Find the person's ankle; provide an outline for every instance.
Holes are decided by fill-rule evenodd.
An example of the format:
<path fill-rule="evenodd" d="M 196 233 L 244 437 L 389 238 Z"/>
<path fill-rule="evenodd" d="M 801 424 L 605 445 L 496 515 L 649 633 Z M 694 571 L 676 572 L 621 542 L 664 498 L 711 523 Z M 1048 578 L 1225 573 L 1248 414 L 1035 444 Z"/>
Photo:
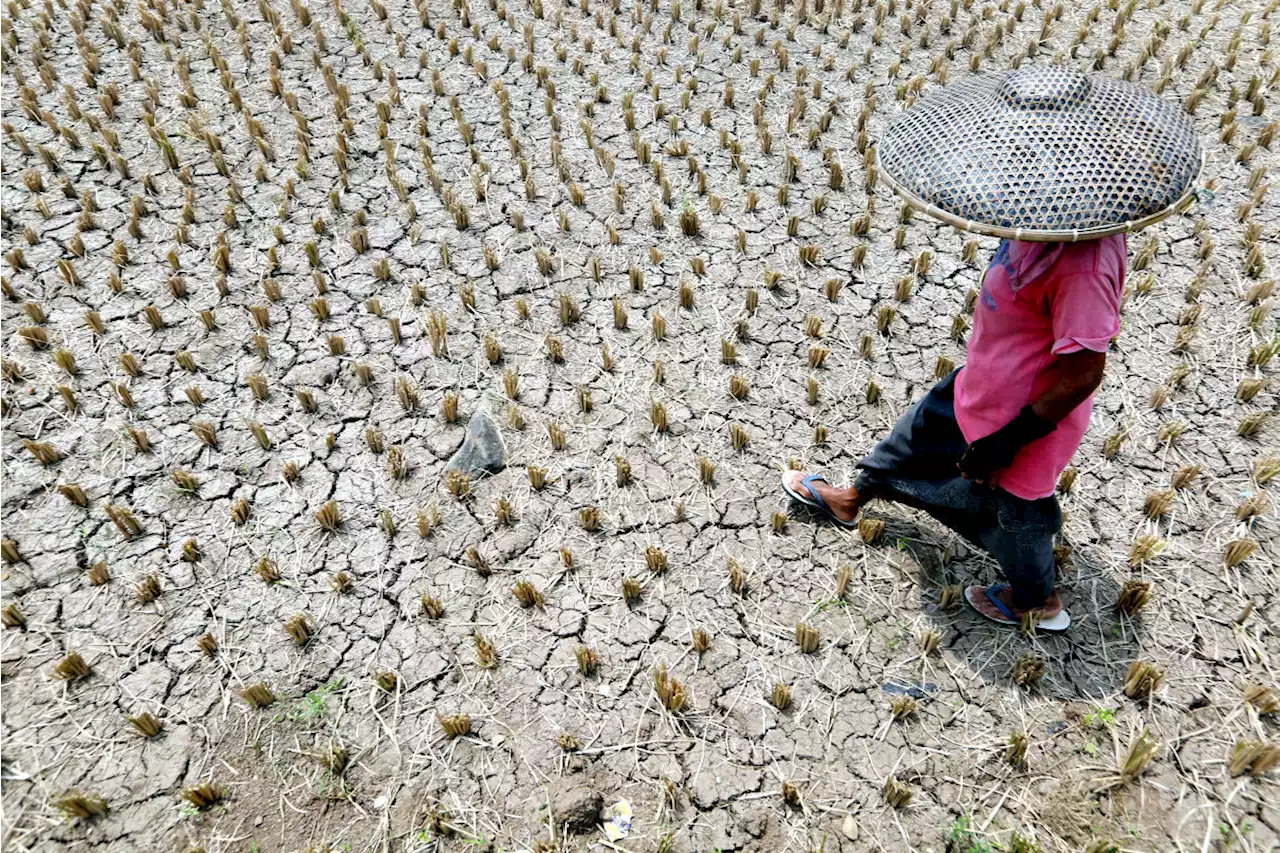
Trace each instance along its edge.
<path fill-rule="evenodd" d="M 1018 602 L 1016 598 L 1011 598 L 1011 605 L 1013 610 L 1020 613 L 1052 611 L 1061 607 L 1061 603 L 1056 591 L 1052 592 L 1038 604 L 1024 605 Z"/>
<path fill-rule="evenodd" d="M 853 486 L 838 490 L 828 501 L 832 503 L 842 509 L 856 512 L 862 502 L 861 497 Z"/>
<path fill-rule="evenodd" d="M 877 494 L 881 491 L 874 483 L 864 482 L 860 483 L 856 482 L 849 487 L 850 492 L 855 496 L 855 500 L 861 505 L 867 503 L 876 498 Z"/>

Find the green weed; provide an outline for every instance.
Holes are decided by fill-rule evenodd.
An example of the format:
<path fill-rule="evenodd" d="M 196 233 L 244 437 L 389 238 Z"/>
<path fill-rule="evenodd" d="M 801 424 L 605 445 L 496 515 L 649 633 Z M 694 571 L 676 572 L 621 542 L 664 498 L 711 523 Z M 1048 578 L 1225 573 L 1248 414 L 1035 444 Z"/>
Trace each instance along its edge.
<path fill-rule="evenodd" d="M 1095 707 L 1093 710 L 1084 716 L 1083 721 L 1085 725 L 1091 728 L 1098 728 L 1109 727 L 1115 724 L 1116 720 L 1115 712 L 1113 710 L 1100 707 Z"/>
<path fill-rule="evenodd" d="M 325 717 L 328 713 L 328 699 L 343 686 L 344 679 L 340 677 L 324 685 L 287 704 L 282 711 L 273 718 L 273 722 L 279 722 L 285 720 L 296 721 L 300 720 L 311 721 Z"/>
<path fill-rule="evenodd" d="M 945 849 L 946 853 L 993 853 L 993 847 L 972 829 L 970 815 L 964 815 L 953 823 L 945 840 L 946 845 Z"/>
<path fill-rule="evenodd" d="M 1031 840 L 1014 831 L 1011 836 L 1008 848 L 1009 853 L 1041 853 L 1040 846 Z"/>

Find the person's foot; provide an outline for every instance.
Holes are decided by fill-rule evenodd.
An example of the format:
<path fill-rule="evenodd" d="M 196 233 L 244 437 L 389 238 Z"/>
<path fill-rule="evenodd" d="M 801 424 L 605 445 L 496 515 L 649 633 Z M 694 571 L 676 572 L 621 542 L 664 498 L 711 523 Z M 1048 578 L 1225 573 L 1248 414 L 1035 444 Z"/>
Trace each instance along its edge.
<path fill-rule="evenodd" d="M 837 488 L 824 481 L 813 480 L 807 487 L 803 482 L 810 473 L 803 471 L 792 471 L 784 473 L 784 484 L 795 494 L 805 498 L 812 498 L 815 490 L 818 496 L 830 509 L 832 515 L 841 522 L 848 524 L 854 521 L 867 498 L 860 495 L 854 487 Z"/>
<path fill-rule="evenodd" d="M 971 605 L 983 615 L 995 621 L 1007 621 L 1008 616 L 989 600 L 989 597 L 997 600 L 1007 608 L 1018 622 L 1029 610 L 1013 606 L 1013 591 L 1007 584 L 998 584 L 993 588 L 989 588 L 989 596 L 980 588 L 975 588 L 975 594 L 969 597 Z M 1062 612 L 1063 604 L 1058 593 L 1055 589 L 1046 601 L 1039 608 L 1033 608 L 1038 614 L 1040 621 L 1052 619 Z"/>

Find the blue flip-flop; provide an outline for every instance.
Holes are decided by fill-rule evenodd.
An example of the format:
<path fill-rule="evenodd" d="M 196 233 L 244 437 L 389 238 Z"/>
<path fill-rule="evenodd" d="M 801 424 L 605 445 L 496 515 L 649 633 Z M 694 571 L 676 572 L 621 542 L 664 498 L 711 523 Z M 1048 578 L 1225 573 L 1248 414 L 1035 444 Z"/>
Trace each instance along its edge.
<path fill-rule="evenodd" d="M 821 497 L 811 484 L 816 482 L 829 483 L 821 474 L 812 474 L 804 478 L 799 482 L 809 491 L 809 495 L 802 495 L 788 485 L 788 472 L 784 472 L 781 483 L 783 491 L 793 500 L 801 504 L 817 511 L 839 526 L 846 529 L 853 529 L 858 527 L 858 520 L 846 521 L 836 516 L 828 504 Z"/>
<path fill-rule="evenodd" d="M 995 594 L 1009 588 L 1007 584 L 1000 583 L 989 586 L 970 586 L 965 589 L 964 596 L 968 604 L 980 615 L 989 620 L 1001 625 L 1016 627 L 1021 626 L 1021 621 Z M 1065 608 L 1053 617 L 1036 622 L 1036 629 L 1054 633 L 1065 631 L 1071 624 L 1070 617 Z M 979 609 L 975 603 L 975 598 L 979 595 L 984 596 L 986 600 L 997 609 L 1003 618 L 996 618 Z"/>

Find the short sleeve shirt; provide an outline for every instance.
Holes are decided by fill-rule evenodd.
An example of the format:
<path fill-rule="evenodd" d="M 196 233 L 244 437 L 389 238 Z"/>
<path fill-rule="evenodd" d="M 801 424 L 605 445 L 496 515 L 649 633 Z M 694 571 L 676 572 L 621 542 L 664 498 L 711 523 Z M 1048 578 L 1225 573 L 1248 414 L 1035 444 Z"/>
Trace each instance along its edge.
<path fill-rule="evenodd" d="M 1067 245 L 1053 266 L 1031 281 L 1017 283 L 1009 257 L 1008 241 L 1003 242 L 984 277 L 974 313 L 974 323 L 965 366 L 956 379 L 955 414 L 966 441 L 972 442 L 1001 428 L 1060 379 L 1055 356 L 1085 350 L 1105 352 L 1119 330 L 1127 247 L 1123 234 L 1110 237 Z M 1070 463 L 1087 429 L 1092 409 L 1092 395 L 1061 420 L 1053 432 L 1021 449 L 1011 466 L 996 477 L 995 484 L 1018 497 L 1036 499 L 1053 495 L 1060 472 Z"/>

